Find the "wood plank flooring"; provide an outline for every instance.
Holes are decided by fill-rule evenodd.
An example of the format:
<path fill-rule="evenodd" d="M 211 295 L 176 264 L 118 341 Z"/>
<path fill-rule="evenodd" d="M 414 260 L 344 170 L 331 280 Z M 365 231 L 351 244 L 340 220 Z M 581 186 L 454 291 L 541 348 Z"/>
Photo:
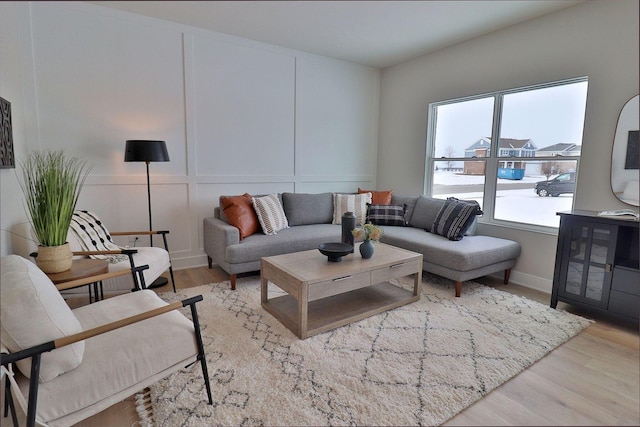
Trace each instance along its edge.
<path fill-rule="evenodd" d="M 558 308 L 595 320 L 594 324 L 566 343 L 444 424 L 449 426 L 464 425 L 608 425 L 640 425 L 640 343 L 638 325 L 607 317 L 559 303 Z M 139 425 L 132 396 L 106 410 L 78 424 L 82 427 L 126 427 Z M 227 280 L 228 276 L 221 269 L 201 267 L 174 272 L 178 289 Z M 500 279 L 485 277 L 475 281 L 546 304 L 550 302 L 550 295 L 512 284 L 503 286 Z M 172 290 L 169 284 L 155 290 L 163 292 Z M 10 425 L 10 419 L 2 419 L 2 425 Z"/>

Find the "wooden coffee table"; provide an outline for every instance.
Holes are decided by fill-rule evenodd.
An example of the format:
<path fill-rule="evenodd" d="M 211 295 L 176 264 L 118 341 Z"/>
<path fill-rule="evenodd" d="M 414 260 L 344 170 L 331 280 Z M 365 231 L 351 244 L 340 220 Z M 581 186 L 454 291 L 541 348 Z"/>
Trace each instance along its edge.
<path fill-rule="evenodd" d="M 262 307 L 276 318 L 301 339 L 321 333 L 412 302 L 419 300 L 422 274 L 422 254 L 383 244 L 377 242 L 374 256 L 370 259 L 362 259 L 356 244 L 355 252 L 342 258 L 342 262 L 328 262 L 326 257 L 317 250 L 307 251 L 261 258 L 261 295 Z M 388 281 L 410 275 L 414 275 L 414 285 L 411 291 L 391 283 Z M 270 281 L 288 294 L 268 300 L 268 285 Z"/>

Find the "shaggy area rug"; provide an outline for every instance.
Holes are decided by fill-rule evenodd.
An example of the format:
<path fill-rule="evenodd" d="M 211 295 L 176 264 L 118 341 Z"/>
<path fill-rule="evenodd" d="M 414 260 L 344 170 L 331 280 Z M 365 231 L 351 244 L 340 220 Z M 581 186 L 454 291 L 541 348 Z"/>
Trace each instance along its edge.
<path fill-rule="evenodd" d="M 199 363 L 155 384 L 146 395 L 138 395 L 138 409 L 143 425 L 171 426 L 254 425 L 322 426 L 327 425 L 439 425 L 517 374 L 589 325 L 590 321 L 527 299 L 470 282 L 464 284 L 461 298 L 454 298 L 453 282 L 425 273 L 419 301 L 301 341 L 261 307 L 259 277 L 240 278 L 236 291 L 231 291 L 227 282 L 201 286 L 161 295 L 169 302 L 200 294 L 205 298 L 198 306 L 214 400 L 214 405 L 208 405 Z"/>

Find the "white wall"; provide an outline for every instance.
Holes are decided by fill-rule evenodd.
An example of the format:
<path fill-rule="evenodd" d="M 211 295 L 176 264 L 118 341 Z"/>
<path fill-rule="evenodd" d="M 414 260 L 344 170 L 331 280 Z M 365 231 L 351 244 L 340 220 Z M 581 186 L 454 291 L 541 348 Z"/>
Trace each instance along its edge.
<path fill-rule="evenodd" d="M 422 193 L 423 187 L 428 103 L 477 94 L 582 76 L 590 77 L 581 161 L 574 208 L 596 210 L 629 207 L 616 199 L 610 187 L 610 159 L 617 118 L 624 103 L 639 91 L 639 47 L 638 0 L 592 0 L 567 9 L 496 32 L 383 70 L 381 84 L 379 144 L 378 153 L 378 188 L 387 188 L 403 194 Z M 556 236 L 480 224 L 479 232 L 520 241 L 523 251 L 511 277 L 515 282 L 550 292 L 554 269 Z"/>
<path fill-rule="evenodd" d="M 175 268 L 206 264 L 202 249 L 202 218 L 211 216 L 221 194 L 282 192 L 355 191 L 358 187 L 375 185 L 380 70 L 87 4 L 70 2 L 0 3 L 0 96 L 12 101 L 15 149 L 20 159 L 28 150 L 44 148 L 63 149 L 95 165 L 81 194 L 78 208 L 95 210 L 112 230 L 148 228 L 145 167 L 144 163 L 123 163 L 126 139 L 161 139 L 167 142 L 171 162 L 151 164 L 153 228 L 171 230 L 169 241 Z M 14 170 L 1 170 L 0 174 L 2 192 L 0 253 L 24 253 L 24 240 L 7 231 L 26 221 Z"/>

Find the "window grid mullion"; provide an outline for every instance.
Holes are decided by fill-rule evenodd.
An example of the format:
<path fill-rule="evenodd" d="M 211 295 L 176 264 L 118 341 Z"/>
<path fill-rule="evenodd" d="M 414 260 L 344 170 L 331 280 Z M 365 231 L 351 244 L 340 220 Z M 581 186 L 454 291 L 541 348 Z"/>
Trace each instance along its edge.
<path fill-rule="evenodd" d="M 500 136 L 500 129 L 502 117 L 502 104 L 503 96 L 497 93 L 494 97 L 494 107 L 492 128 L 490 156 L 487 160 L 485 171 L 485 182 L 483 204 L 484 213 L 486 218 L 493 220 L 495 209 L 495 200 L 497 188 L 497 172 Z"/>

